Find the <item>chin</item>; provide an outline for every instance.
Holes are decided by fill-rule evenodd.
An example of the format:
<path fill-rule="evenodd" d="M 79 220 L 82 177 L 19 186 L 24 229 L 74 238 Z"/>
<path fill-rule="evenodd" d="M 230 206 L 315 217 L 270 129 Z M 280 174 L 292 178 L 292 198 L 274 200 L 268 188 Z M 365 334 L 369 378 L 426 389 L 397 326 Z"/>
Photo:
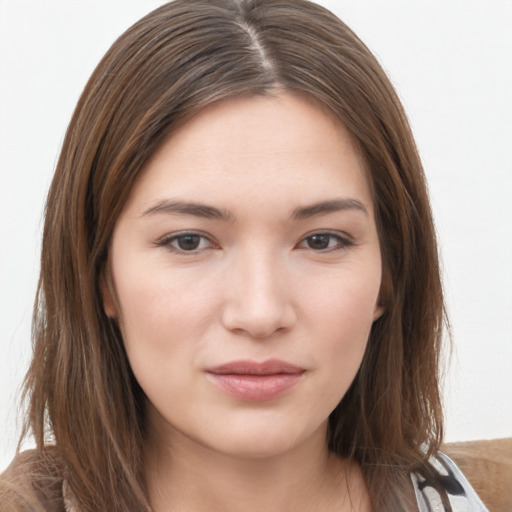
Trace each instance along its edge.
<path fill-rule="evenodd" d="M 232 439 L 227 442 L 221 443 L 210 444 L 210 448 L 229 457 L 236 459 L 243 459 L 262 460 L 269 459 L 281 456 L 292 450 L 296 446 L 283 436 L 282 438 L 274 436 L 270 438 Z"/>
<path fill-rule="evenodd" d="M 280 425 L 275 422 L 263 422 L 259 425 L 240 426 L 236 429 L 234 424 L 227 431 L 225 427 L 215 436 L 211 436 L 215 432 L 210 431 L 209 439 L 205 439 L 205 445 L 218 452 L 238 459 L 267 459 L 281 456 L 308 446 L 312 443 L 325 445 L 326 433 L 326 424 L 316 428 L 307 427 L 297 428 L 297 424 Z"/>

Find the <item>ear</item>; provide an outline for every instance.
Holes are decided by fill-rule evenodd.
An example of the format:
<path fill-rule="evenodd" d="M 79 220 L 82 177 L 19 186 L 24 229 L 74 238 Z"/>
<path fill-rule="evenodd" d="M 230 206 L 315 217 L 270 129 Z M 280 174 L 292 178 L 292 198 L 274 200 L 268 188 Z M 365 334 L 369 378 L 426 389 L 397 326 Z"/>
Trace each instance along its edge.
<path fill-rule="evenodd" d="M 381 317 L 385 310 L 384 306 L 380 299 L 379 299 L 376 305 L 375 306 L 373 317 L 373 321 L 375 321 L 379 318 Z"/>
<path fill-rule="evenodd" d="M 108 268 L 106 268 L 101 272 L 100 279 L 100 290 L 103 306 L 104 311 L 107 316 L 112 319 L 117 319 L 117 310 L 114 291 L 113 290 L 113 285 L 110 272 Z"/>
<path fill-rule="evenodd" d="M 375 321 L 383 315 L 386 310 L 385 304 L 389 304 L 391 294 L 392 286 L 392 282 L 390 274 L 383 268 L 382 276 L 381 279 L 380 288 L 374 310 L 373 321 Z"/>

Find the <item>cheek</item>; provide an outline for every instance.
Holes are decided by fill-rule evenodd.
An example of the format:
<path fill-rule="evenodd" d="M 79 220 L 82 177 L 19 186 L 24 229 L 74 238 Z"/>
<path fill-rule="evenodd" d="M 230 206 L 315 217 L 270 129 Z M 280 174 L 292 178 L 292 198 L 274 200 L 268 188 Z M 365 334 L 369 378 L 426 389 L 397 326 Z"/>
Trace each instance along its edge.
<path fill-rule="evenodd" d="M 196 275 L 195 279 L 190 280 L 190 273 L 173 271 L 160 261 L 150 264 L 144 261 L 141 265 L 134 259 L 133 261 L 117 262 L 116 269 L 120 279 L 114 274 L 117 295 L 121 310 L 120 315 L 121 323 L 129 338 L 131 332 L 137 331 L 141 327 L 157 334 L 160 329 L 164 335 L 176 330 L 177 326 L 183 327 L 187 325 L 193 328 L 201 324 L 210 309 L 215 307 L 214 302 L 215 296 L 213 292 L 216 288 L 211 278 L 207 276 Z"/>
<path fill-rule="evenodd" d="M 375 317 L 381 280 L 380 259 L 373 259 L 369 262 L 349 265 L 334 272 L 317 277 L 316 284 L 314 279 L 309 281 L 308 292 L 303 295 L 304 301 L 304 315 L 321 322 L 324 329 L 351 338 L 350 333 L 355 334 L 362 332 L 368 332 Z"/>
<path fill-rule="evenodd" d="M 154 386 L 158 382 L 164 383 L 172 376 L 183 379 L 184 370 L 194 366 L 196 358 L 201 351 L 211 319 L 215 314 L 216 305 L 214 291 L 218 289 L 207 276 L 199 277 L 191 281 L 189 277 L 169 269 L 160 260 L 153 265 L 145 261 L 143 265 L 136 259 L 131 260 L 127 259 L 115 261 L 117 275 L 113 274 L 120 311 L 119 319 L 126 350 L 134 373 L 142 388 Z"/>
<path fill-rule="evenodd" d="M 360 366 L 374 319 L 380 284 L 380 272 L 375 270 L 379 266 L 372 266 L 369 272 L 349 273 L 342 273 L 324 284 L 322 288 L 316 288 L 316 292 L 308 294 L 304 307 L 310 313 L 304 313 L 304 318 L 307 319 L 309 331 L 315 333 L 316 345 L 314 353 L 319 365 L 323 365 L 327 370 L 325 374 L 325 383 L 332 390 L 334 403 L 339 401 L 350 385 Z"/>

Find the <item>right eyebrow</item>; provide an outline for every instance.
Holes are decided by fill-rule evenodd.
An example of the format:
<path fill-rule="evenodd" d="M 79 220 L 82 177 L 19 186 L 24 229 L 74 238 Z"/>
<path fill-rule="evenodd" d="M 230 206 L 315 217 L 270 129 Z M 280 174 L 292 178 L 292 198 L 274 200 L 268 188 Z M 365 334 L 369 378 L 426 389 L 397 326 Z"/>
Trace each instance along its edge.
<path fill-rule="evenodd" d="M 226 210 L 200 203 L 190 202 L 176 201 L 165 199 L 158 202 L 153 206 L 144 211 L 142 216 L 159 213 L 188 215 L 202 218 L 220 220 L 228 222 L 232 222 L 235 218 L 234 214 Z"/>

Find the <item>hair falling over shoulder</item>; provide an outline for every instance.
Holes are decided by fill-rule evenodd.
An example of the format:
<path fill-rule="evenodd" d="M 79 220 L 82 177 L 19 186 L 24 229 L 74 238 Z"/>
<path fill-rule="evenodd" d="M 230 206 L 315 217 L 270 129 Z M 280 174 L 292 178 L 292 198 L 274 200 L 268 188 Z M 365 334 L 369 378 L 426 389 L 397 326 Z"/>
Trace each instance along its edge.
<path fill-rule="evenodd" d="M 329 418 L 328 446 L 333 451 L 361 464 L 373 502 L 380 511 L 405 509 L 410 491 L 410 471 L 418 471 L 434 481 L 436 473 L 427 460 L 437 451 L 442 437 L 442 414 L 439 389 L 441 341 L 445 319 L 436 241 L 423 170 L 408 123 L 393 87 L 373 55 L 345 24 L 324 8 L 303 0 L 175 0 L 153 11 L 130 28 L 113 44 L 88 81 L 69 125 L 46 204 L 39 285 L 33 320 L 33 359 L 25 381 L 25 396 L 28 406 L 25 433 L 34 435 L 37 451 L 2 477 L 2 506 L 30 494 L 14 474 L 41 474 L 40 467 L 52 466 L 45 488 L 54 489 L 56 473 L 66 480 L 83 512 L 149 511 L 142 471 L 141 445 L 145 426 L 144 396 L 132 374 L 117 323 L 106 316 L 102 306 L 101 287 L 110 285 L 106 262 L 114 224 L 141 169 L 166 138 L 187 119 L 213 102 L 240 95 L 270 95 L 283 90 L 306 96 L 336 116 L 346 126 L 363 157 L 374 200 L 383 264 L 381 299 L 385 312 L 374 324 L 362 365 L 351 387 Z M 48 500 L 48 493 L 39 491 L 26 500 Z"/>

